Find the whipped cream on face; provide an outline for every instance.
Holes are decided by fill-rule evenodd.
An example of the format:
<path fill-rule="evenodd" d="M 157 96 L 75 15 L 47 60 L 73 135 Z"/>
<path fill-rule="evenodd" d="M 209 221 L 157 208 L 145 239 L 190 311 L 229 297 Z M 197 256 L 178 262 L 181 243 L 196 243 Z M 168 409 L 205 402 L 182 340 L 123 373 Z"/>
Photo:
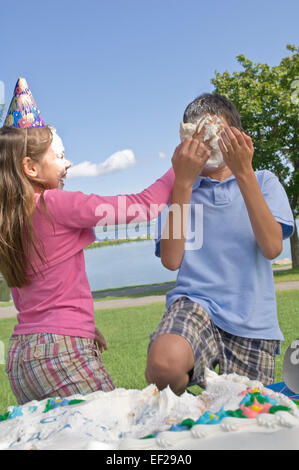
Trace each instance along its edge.
<path fill-rule="evenodd" d="M 195 133 L 199 134 L 204 126 L 203 142 L 207 142 L 211 149 L 211 156 L 205 164 L 204 168 L 217 168 L 222 164 L 223 160 L 223 156 L 218 143 L 220 132 L 224 129 L 224 125 L 222 121 L 218 116 L 208 114 L 203 116 L 199 120 L 194 123 L 180 123 L 180 137 L 181 141 L 189 137 L 192 137 Z"/>
<path fill-rule="evenodd" d="M 54 152 L 59 158 L 63 159 L 65 151 L 65 149 L 62 140 L 58 134 L 55 128 L 51 126 L 49 126 L 50 129 L 52 133 L 52 148 Z"/>
<path fill-rule="evenodd" d="M 58 189 L 63 189 L 64 185 L 64 182 L 61 177 L 65 172 L 65 159 L 64 155 L 65 153 L 65 149 L 61 138 L 57 133 L 56 129 L 52 126 L 49 126 L 50 129 L 52 133 L 52 143 L 51 145 L 53 150 L 56 155 L 56 163 L 58 168 L 57 172 L 57 176 L 59 180 L 58 185 Z"/>

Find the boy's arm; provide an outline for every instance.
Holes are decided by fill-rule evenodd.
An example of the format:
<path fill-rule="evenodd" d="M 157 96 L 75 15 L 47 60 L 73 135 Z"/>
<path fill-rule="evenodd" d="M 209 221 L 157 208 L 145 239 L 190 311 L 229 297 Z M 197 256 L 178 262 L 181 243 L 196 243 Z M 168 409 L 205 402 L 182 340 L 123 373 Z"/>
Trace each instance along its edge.
<path fill-rule="evenodd" d="M 219 145 L 224 157 L 225 162 L 235 176 L 244 200 L 248 213 L 253 231 L 258 245 L 263 255 L 270 260 L 275 258 L 281 253 L 283 237 L 281 224 L 275 220 L 264 198 L 256 178 L 252 165 L 252 161 L 254 150 L 251 138 L 245 134 L 234 128 L 225 128 L 219 140 Z"/>
<path fill-rule="evenodd" d="M 247 174 L 237 177 L 237 181 L 244 200 L 246 205 L 252 228 L 258 245 L 264 257 L 270 260 L 275 259 L 281 253 L 283 246 L 283 242 L 282 227 L 280 223 L 276 221 L 269 208 L 263 196 L 255 175 L 253 170 Z"/>
<path fill-rule="evenodd" d="M 161 240 L 161 262 L 168 270 L 175 270 L 179 268 L 182 262 L 186 238 L 189 210 L 184 209 L 184 205 L 189 205 L 192 192 L 193 184 L 200 173 L 204 165 L 210 156 L 210 151 L 204 144 L 195 139 L 187 139 L 184 141 L 186 146 L 185 151 L 190 154 L 190 159 L 187 164 L 181 160 L 180 168 L 177 168 L 175 181 L 172 194 L 172 203 L 169 209 L 168 219 L 164 228 Z"/>
<path fill-rule="evenodd" d="M 177 182 L 175 182 L 173 189 L 171 205 L 169 210 L 169 214 L 165 225 L 160 243 L 161 262 L 168 270 L 176 270 L 180 267 L 184 253 L 185 241 L 186 241 L 185 237 L 188 221 L 186 217 L 180 217 L 187 212 L 183 210 L 184 204 L 189 204 L 192 192 L 192 186 L 186 186 Z"/>

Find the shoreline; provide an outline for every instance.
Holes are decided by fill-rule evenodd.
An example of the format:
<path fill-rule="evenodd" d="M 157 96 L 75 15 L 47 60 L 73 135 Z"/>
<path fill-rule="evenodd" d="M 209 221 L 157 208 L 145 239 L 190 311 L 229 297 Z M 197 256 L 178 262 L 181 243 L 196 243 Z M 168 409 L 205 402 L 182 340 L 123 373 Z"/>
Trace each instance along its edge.
<path fill-rule="evenodd" d="M 138 294 L 136 292 L 130 295 L 124 295 L 112 298 L 107 296 L 99 298 L 94 298 L 94 313 L 98 310 L 115 309 L 142 306 L 161 303 L 162 308 L 165 307 L 165 298 L 166 292 L 156 290 L 156 291 Z M 280 290 L 279 294 L 295 292 L 299 292 L 299 281 L 294 282 L 282 282 L 274 285 L 276 292 Z M 18 311 L 13 304 L 8 306 L 0 305 L 0 320 L 13 317 L 16 318 Z"/>
<path fill-rule="evenodd" d="M 175 281 L 173 281 L 160 283 L 148 284 L 136 286 L 128 286 L 124 287 L 92 291 L 92 296 L 94 301 L 95 309 L 102 309 L 106 303 L 107 307 L 111 304 L 110 308 L 118 308 L 112 306 L 115 302 L 121 306 L 121 302 L 127 304 L 128 307 L 130 304 L 135 305 L 136 303 L 141 305 L 151 303 L 163 301 L 167 292 L 175 286 Z M 0 302 L 0 318 L 6 318 L 5 312 L 10 316 L 15 316 L 17 313 L 12 300 Z M 289 281 L 282 280 L 279 282 L 275 281 L 275 290 L 299 290 L 299 280 Z"/>
<path fill-rule="evenodd" d="M 84 250 L 102 247 L 124 244 L 132 242 L 136 242 L 152 240 L 154 239 L 150 236 L 145 236 L 147 235 L 139 237 L 127 239 L 104 240 L 101 241 L 97 240 L 90 245 L 84 248 Z"/>
<path fill-rule="evenodd" d="M 98 301 L 107 298 L 113 299 L 126 297 L 139 297 L 153 295 L 164 295 L 175 286 L 175 280 L 169 281 L 147 284 L 125 286 L 95 290 L 91 291 L 93 299 L 97 302 Z M 284 263 L 273 263 L 272 267 L 274 276 L 274 282 L 277 290 L 286 289 L 288 284 L 290 289 L 298 289 L 299 281 L 299 268 L 292 268 L 292 265 L 287 265 Z M 13 300 L 13 299 L 0 301 L 0 309 L 5 307 L 9 308 L 14 306 Z M 282 286 L 283 283 L 285 287 Z"/>

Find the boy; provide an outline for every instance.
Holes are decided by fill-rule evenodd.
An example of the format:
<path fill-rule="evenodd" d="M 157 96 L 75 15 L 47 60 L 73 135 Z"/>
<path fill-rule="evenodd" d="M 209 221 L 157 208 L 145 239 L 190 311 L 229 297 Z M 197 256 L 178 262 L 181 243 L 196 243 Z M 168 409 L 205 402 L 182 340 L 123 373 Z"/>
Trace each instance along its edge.
<path fill-rule="evenodd" d="M 239 114 L 234 105 L 225 97 L 215 94 L 203 94 L 187 106 L 181 126 L 183 139 L 185 129 L 198 130 L 204 119 L 206 123 L 205 130 L 197 135 L 197 140 L 206 141 L 212 134 L 215 149 L 215 133 L 212 129 L 216 119 L 219 125 L 216 134 L 222 158 L 214 160 L 214 165 L 203 162 L 202 169 L 193 186 L 176 187 L 173 191 L 172 203 L 183 210 L 183 206 L 190 203 L 189 224 L 195 221 L 196 207 L 201 206 L 203 211 L 203 243 L 201 249 L 187 249 L 185 233 L 186 220 L 170 210 L 163 234 L 168 233 L 167 237 L 160 236 L 156 242 L 156 255 L 161 257 L 162 265 L 171 270 L 179 269 L 175 288 L 167 293 L 166 304 L 167 309 L 157 330 L 151 335 L 147 358 L 146 377 L 149 383 L 155 383 L 160 390 L 168 385 L 179 395 L 189 386 L 196 384 L 204 386 L 204 367 L 213 368 L 218 364 L 220 374 L 233 372 L 267 384 L 273 383 L 275 366 L 275 356 L 280 350 L 280 342 L 283 336 L 278 325 L 275 294 L 271 260 L 277 257 L 282 249 L 282 240 L 291 236 L 295 224 L 285 191 L 274 174 L 267 170 L 253 171 L 252 164 L 254 149 L 251 139 L 243 132 Z"/>

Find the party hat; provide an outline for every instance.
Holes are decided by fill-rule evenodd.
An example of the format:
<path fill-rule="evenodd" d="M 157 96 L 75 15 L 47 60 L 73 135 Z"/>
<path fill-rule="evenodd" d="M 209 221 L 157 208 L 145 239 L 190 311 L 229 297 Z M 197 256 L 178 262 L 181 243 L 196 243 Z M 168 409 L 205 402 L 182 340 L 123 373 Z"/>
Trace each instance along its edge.
<path fill-rule="evenodd" d="M 19 78 L 16 85 L 11 103 L 10 104 L 5 121 L 4 122 L 4 126 L 22 128 L 45 127 L 45 124 L 42 118 L 39 110 L 28 86 L 27 82 L 25 78 Z"/>

